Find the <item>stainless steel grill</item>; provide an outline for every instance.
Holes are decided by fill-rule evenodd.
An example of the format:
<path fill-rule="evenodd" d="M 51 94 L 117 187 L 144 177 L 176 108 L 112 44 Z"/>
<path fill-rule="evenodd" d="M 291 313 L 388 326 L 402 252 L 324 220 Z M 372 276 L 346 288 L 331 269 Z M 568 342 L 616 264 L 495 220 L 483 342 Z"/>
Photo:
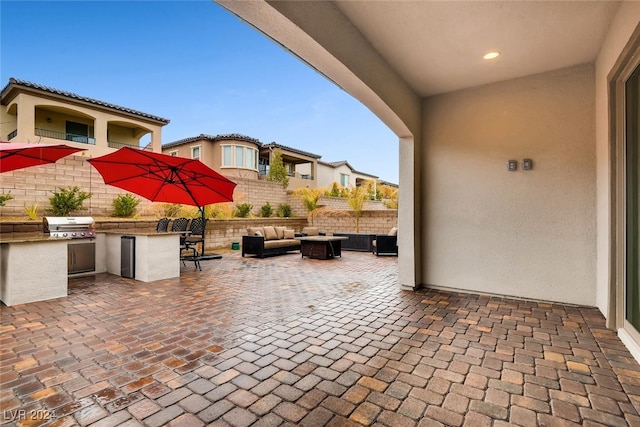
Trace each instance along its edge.
<path fill-rule="evenodd" d="M 95 220 L 91 217 L 45 217 L 43 220 L 43 227 L 44 233 L 48 233 L 50 237 L 80 239 L 95 238 Z"/>

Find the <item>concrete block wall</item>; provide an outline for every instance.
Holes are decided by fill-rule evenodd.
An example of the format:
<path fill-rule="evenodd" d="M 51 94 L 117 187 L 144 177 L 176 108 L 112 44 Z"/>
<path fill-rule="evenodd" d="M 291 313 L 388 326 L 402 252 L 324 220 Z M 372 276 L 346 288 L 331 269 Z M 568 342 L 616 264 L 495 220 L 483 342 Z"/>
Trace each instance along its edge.
<path fill-rule="evenodd" d="M 39 215 L 44 216 L 48 215 L 45 209 L 50 208 L 49 199 L 54 191 L 61 187 L 78 186 L 81 191 L 89 192 L 94 195 L 84 202 L 84 209 L 75 213 L 76 216 L 109 216 L 113 210 L 112 203 L 115 197 L 126 192 L 115 187 L 104 184 L 101 176 L 87 161 L 86 157 L 79 155 L 74 155 L 63 158 L 54 164 L 37 166 L 3 173 L 0 177 L 0 188 L 4 194 L 10 193 L 14 198 L 6 203 L 4 207 L 0 208 L 0 216 L 27 216 L 23 207 L 38 204 L 39 208 Z M 139 210 L 147 210 L 152 209 L 152 203 L 141 198 Z"/>
<path fill-rule="evenodd" d="M 359 223 L 359 232 L 365 234 L 387 234 L 391 228 L 397 226 L 397 210 L 374 210 L 372 211 L 362 211 Z M 346 218 L 340 217 L 318 216 L 313 219 L 313 226 L 318 228 L 322 231 L 331 233 L 336 232 L 356 233 L 355 222 L 355 218 L 352 216 Z"/>

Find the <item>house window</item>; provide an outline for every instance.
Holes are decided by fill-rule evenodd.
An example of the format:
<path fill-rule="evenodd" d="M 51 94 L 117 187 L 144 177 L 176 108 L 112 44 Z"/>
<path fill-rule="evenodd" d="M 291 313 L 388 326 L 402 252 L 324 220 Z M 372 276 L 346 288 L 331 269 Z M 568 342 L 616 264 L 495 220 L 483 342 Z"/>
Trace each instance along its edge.
<path fill-rule="evenodd" d="M 94 144 L 95 142 L 93 131 L 93 127 L 86 124 L 69 121 L 66 121 L 65 128 L 66 140 L 76 142 Z"/>
<path fill-rule="evenodd" d="M 172 151 L 168 153 L 170 154 L 168 155 L 176 157 L 178 156 L 178 151 Z"/>
<path fill-rule="evenodd" d="M 200 160 L 201 156 L 201 147 L 199 146 L 194 146 L 196 147 L 191 147 L 191 158 L 193 159 Z"/>
<path fill-rule="evenodd" d="M 224 145 L 222 148 L 222 167 L 231 167 L 255 170 L 257 169 L 257 161 L 258 151 L 255 149 L 250 147 L 231 145 Z"/>
<path fill-rule="evenodd" d="M 349 185 L 349 175 L 347 174 L 340 174 L 340 184 L 344 187 L 348 187 Z"/>
<path fill-rule="evenodd" d="M 235 149 L 235 166 L 240 167 L 244 167 L 245 165 L 245 158 L 244 154 L 245 150 L 245 147 L 241 146 L 236 146 Z"/>
<path fill-rule="evenodd" d="M 232 154 L 232 146 L 224 146 L 222 147 L 223 151 L 223 161 L 222 166 L 233 166 Z"/>

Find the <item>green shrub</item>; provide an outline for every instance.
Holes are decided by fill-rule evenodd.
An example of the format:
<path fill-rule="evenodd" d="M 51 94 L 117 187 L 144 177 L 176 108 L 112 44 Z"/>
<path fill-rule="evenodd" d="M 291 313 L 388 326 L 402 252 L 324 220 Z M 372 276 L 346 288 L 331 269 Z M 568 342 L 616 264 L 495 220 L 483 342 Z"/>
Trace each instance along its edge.
<path fill-rule="evenodd" d="M 53 196 L 49 198 L 49 201 L 51 206 L 48 210 L 55 216 L 68 216 L 71 212 L 83 209 L 82 204 L 83 206 L 84 201 L 90 198 L 93 194 L 82 191 L 76 186 L 65 188 L 60 187 L 57 191 L 52 191 Z"/>
<path fill-rule="evenodd" d="M 287 218 L 292 216 L 292 209 L 290 205 L 286 204 L 280 204 L 277 209 L 277 216 L 279 217 L 283 217 Z"/>
<path fill-rule="evenodd" d="M 182 207 L 182 205 L 181 204 L 173 203 L 165 203 L 163 206 L 164 212 L 164 216 L 170 218 L 176 217 L 180 211 Z"/>
<path fill-rule="evenodd" d="M 273 213 L 273 208 L 271 207 L 269 202 L 266 202 L 261 208 L 261 217 L 266 217 L 264 218 L 271 217 Z"/>
<path fill-rule="evenodd" d="M 250 213 L 252 208 L 253 208 L 253 205 L 249 203 L 240 203 L 242 204 L 237 204 L 235 209 L 234 212 L 234 217 L 238 217 L 243 218 L 247 217 Z"/>
<path fill-rule="evenodd" d="M 114 199 L 112 203 L 114 210 L 112 216 L 117 217 L 132 217 L 136 214 L 136 209 L 140 202 L 140 199 L 136 197 L 129 193 L 119 195 Z"/>
<path fill-rule="evenodd" d="M 6 194 L 1 194 L 0 197 L 0 206 L 5 206 L 6 202 L 11 200 L 15 198 L 14 197 L 10 195 L 10 191 Z"/>

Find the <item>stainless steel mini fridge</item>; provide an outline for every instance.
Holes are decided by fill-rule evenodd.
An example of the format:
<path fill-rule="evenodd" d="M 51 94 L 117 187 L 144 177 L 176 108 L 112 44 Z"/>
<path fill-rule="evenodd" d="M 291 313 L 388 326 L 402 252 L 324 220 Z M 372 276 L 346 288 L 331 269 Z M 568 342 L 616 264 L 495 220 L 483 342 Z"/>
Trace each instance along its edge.
<path fill-rule="evenodd" d="M 129 278 L 135 278 L 135 236 L 121 236 L 121 276 Z"/>

